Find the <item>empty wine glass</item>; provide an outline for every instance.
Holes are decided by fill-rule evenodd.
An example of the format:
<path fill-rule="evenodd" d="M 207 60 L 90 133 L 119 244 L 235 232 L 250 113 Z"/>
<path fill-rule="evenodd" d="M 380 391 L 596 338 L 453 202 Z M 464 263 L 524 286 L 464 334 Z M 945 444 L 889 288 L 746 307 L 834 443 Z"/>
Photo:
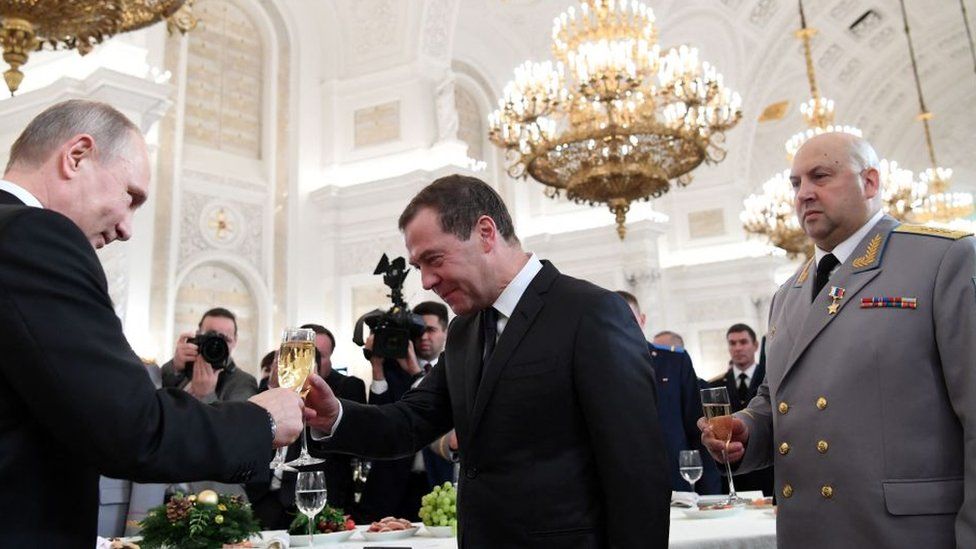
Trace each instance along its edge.
<path fill-rule="evenodd" d="M 313 546 L 313 533 L 314 517 L 325 507 L 327 499 L 325 476 L 324 471 L 302 471 L 297 474 L 296 485 L 296 505 L 300 512 L 308 518 L 308 525 L 309 545 Z"/>
<path fill-rule="evenodd" d="M 700 454 L 698 450 L 682 450 L 679 454 L 679 472 L 682 478 L 690 484 L 691 488 L 691 492 L 694 492 L 694 485 L 701 477 L 703 473 L 703 467 Z"/>
<path fill-rule="evenodd" d="M 720 440 L 724 439 L 725 445 L 722 451 L 722 456 L 726 467 L 729 486 L 729 495 L 727 503 L 734 506 L 745 502 L 738 496 L 734 486 L 733 477 L 727 455 L 727 450 L 732 434 L 733 419 L 731 415 L 731 406 L 727 390 L 725 386 L 705 389 L 700 390 L 704 414 L 715 436 Z"/>

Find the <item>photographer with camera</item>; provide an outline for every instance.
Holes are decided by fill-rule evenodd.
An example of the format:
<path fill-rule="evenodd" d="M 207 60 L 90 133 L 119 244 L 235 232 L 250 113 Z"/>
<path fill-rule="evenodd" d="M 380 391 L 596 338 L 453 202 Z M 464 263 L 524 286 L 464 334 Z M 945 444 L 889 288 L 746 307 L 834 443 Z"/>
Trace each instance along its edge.
<path fill-rule="evenodd" d="M 235 314 L 225 308 L 217 307 L 206 311 L 199 322 L 197 334 L 188 332 L 181 334 L 177 342 L 174 357 L 162 367 L 163 388 L 179 388 L 185 390 L 203 403 L 245 401 L 258 393 L 257 382 L 252 375 L 238 368 L 230 356 L 237 344 L 237 326 Z"/>

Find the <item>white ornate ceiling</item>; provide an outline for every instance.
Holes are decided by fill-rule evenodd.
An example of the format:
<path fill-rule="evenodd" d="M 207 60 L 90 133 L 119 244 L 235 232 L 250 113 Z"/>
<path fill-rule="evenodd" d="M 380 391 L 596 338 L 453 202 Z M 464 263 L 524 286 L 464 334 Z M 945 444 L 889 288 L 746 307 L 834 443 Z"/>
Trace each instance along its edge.
<path fill-rule="evenodd" d="M 321 47 L 319 80 L 345 80 L 422 60 L 442 62 L 449 57 L 478 69 L 496 96 L 518 63 L 527 58 L 548 59 L 551 21 L 571 0 L 285 0 L 283 4 L 300 29 L 300 45 Z M 747 191 L 786 165 L 782 142 L 803 126 L 796 106 L 809 97 L 802 56 L 793 32 L 799 25 L 795 0 L 648 0 L 658 17 L 662 45 L 693 44 L 725 75 L 727 82 L 744 96 L 744 122 L 729 135 L 729 160 L 714 175 Z M 859 126 L 882 153 L 917 171 L 928 166 L 920 127 L 914 120 L 917 104 L 897 0 L 808 0 L 805 5 L 809 25 L 819 30 L 812 47 L 821 93 L 837 101 L 838 121 Z M 958 3 L 944 0 L 910 0 L 908 6 L 927 102 L 936 116 L 933 128 L 940 163 L 955 168 L 957 185 L 976 191 L 976 162 L 969 153 L 976 141 L 976 81 Z M 789 99 L 789 113 L 781 120 L 759 124 L 756 119 L 766 105 Z"/>

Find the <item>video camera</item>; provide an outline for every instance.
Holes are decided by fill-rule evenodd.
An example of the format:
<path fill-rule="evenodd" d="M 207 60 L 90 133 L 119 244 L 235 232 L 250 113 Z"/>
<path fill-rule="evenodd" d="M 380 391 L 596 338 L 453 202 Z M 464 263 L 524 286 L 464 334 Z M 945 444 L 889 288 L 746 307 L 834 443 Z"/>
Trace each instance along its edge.
<path fill-rule="evenodd" d="M 216 331 L 211 330 L 202 334 L 198 334 L 196 337 L 188 338 L 187 342 L 197 345 L 199 354 L 204 360 L 210 364 L 215 371 L 225 368 L 229 362 L 230 351 L 225 336 Z M 193 362 L 187 362 L 185 368 L 185 376 L 192 379 L 193 367 Z"/>
<path fill-rule="evenodd" d="M 403 256 L 390 261 L 384 253 L 373 274 L 383 276 L 384 284 L 390 288 L 393 305 L 388 311 L 374 310 L 365 314 L 358 319 L 354 331 L 353 340 L 357 345 L 364 346 L 363 323 L 369 327 L 374 337 L 372 353 L 364 349 L 367 360 L 373 355 L 389 358 L 407 358 L 409 341 L 421 336 L 426 328 L 423 318 L 415 314 L 407 307 L 402 294 L 403 283 L 409 271 Z"/>

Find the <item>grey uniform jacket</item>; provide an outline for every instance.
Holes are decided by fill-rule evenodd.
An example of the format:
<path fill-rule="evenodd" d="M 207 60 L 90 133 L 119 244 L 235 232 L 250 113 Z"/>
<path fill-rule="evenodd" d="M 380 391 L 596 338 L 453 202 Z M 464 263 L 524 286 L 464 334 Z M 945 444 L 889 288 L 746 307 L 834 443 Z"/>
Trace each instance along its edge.
<path fill-rule="evenodd" d="M 779 509 L 777 534 L 780 547 L 846 547 L 925 548 L 976 547 L 976 382 L 976 240 L 965 233 L 902 224 L 886 215 L 872 228 L 811 304 L 815 267 L 810 261 L 778 290 L 772 303 L 767 340 L 767 376 L 755 399 L 737 416 L 746 422 L 750 435 L 740 471 L 748 471 L 774 462 Z M 916 298 L 916 308 L 868 307 L 861 300 L 886 297 Z M 831 286 L 844 289 L 836 314 L 828 313 Z"/>

